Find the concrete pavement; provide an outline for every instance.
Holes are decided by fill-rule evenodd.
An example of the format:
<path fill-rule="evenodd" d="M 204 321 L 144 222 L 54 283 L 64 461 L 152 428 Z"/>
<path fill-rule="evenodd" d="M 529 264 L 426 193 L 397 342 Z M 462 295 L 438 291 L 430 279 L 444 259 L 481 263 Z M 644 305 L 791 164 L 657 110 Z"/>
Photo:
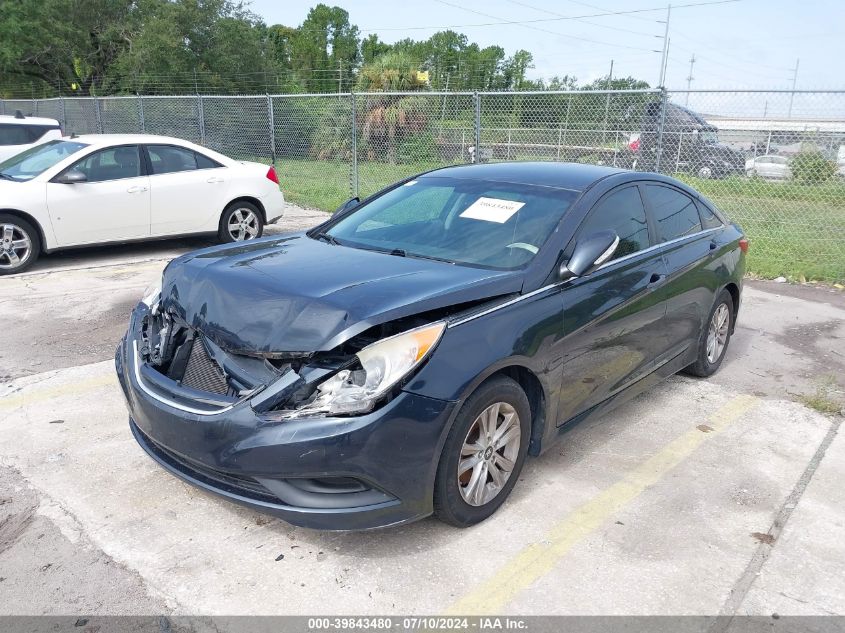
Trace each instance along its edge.
<path fill-rule="evenodd" d="M 574 428 L 547 455 L 529 461 L 510 500 L 494 518 L 469 530 L 455 530 L 431 519 L 391 530 L 346 534 L 308 531 L 233 505 L 188 486 L 158 468 L 133 442 L 110 358 L 132 304 L 182 245 L 159 245 L 139 254 L 76 255 L 72 261 L 46 263 L 44 269 L 0 283 L 0 459 L 0 613 L 196 614 L 435 613 L 592 614 L 845 614 L 845 550 L 841 537 L 845 514 L 841 485 L 845 452 L 838 416 L 825 416 L 799 402 L 825 384 L 825 398 L 841 399 L 845 338 L 845 304 L 841 293 L 792 291 L 774 283 L 751 283 L 746 289 L 740 322 L 722 371 L 710 381 L 678 376 L 600 420 Z"/>

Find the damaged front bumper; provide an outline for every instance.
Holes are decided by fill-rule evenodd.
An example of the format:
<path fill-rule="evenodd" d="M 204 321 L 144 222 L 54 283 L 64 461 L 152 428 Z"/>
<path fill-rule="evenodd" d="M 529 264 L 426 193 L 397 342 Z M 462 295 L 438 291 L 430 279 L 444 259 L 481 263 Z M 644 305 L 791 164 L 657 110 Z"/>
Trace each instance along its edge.
<path fill-rule="evenodd" d="M 355 417 L 316 417 L 288 418 L 255 412 L 250 394 L 213 394 L 188 387 L 158 372 L 145 362 L 139 348 L 142 320 L 149 309 L 141 304 L 133 313 L 128 333 L 117 349 L 115 360 L 119 380 L 128 403 L 131 430 L 139 444 L 159 464 L 185 481 L 241 504 L 278 516 L 293 524 L 317 529 L 360 530 L 408 522 L 431 514 L 433 486 L 437 460 L 455 404 L 402 391 L 376 411 Z"/>

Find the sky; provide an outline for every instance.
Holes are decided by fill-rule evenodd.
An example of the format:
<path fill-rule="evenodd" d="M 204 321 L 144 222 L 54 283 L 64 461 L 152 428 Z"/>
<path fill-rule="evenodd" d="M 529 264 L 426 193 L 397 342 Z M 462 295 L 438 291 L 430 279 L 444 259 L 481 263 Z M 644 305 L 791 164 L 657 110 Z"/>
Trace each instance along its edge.
<path fill-rule="evenodd" d="M 531 78 L 571 75 L 583 84 L 608 74 L 613 59 L 614 76 L 633 76 L 658 86 L 666 13 L 665 0 L 377 0 L 323 0 L 325 4 L 343 6 L 364 37 L 373 32 L 388 43 L 407 37 L 424 40 L 436 31 L 451 27 L 482 46 L 500 44 L 508 55 L 521 48 L 533 53 L 535 67 L 527 74 Z M 686 88 L 691 56 L 695 54 L 692 89 L 739 88 L 791 88 L 796 62 L 799 58 L 797 89 L 845 89 L 845 2 L 841 0 L 744 0 L 706 6 L 680 6 L 709 0 L 675 0 L 669 23 L 669 51 L 666 86 L 672 89 Z M 252 0 L 248 6 L 268 24 L 300 25 L 317 0 Z M 636 11 L 619 15 L 596 14 Z M 525 24 L 491 24 L 529 21 Z"/>

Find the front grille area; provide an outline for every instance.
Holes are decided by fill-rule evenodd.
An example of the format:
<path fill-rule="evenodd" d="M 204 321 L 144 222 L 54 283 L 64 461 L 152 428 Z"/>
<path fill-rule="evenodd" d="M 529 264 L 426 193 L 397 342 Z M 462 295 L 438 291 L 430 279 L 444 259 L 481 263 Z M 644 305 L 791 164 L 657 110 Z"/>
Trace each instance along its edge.
<path fill-rule="evenodd" d="M 198 390 L 225 396 L 229 391 L 229 386 L 222 371 L 215 361 L 210 357 L 200 337 L 193 341 L 191 350 L 181 382 L 185 386 Z"/>
<path fill-rule="evenodd" d="M 145 446 L 161 460 L 172 468 L 209 486 L 234 494 L 259 501 L 279 504 L 279 499 L 258 482 L 249 476 L 223 472 L 184 458 L 155 442 L 141 431 L 133 422 L 133 428 Z"/>

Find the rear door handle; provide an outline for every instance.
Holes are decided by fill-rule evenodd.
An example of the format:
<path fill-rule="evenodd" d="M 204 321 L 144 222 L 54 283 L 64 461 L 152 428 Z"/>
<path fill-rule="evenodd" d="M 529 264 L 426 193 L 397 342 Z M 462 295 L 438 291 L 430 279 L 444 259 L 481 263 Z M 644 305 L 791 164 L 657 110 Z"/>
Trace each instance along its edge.
<path fill-rule="evenodd" d="M 666 278 L 665 274 L 656 273 L 652 273 L 648 285 L 649 289 L 655 287 L 661 284 Z"/>
<path fill-rule="evenodd" d="M 127 189 L 127 193 L 133 194 L 136 193 L 140 193 L 144 192 L 148 190 L 148 188 L 144 186 L 132 186 Z"/>
<path fill-rule="evenodd" d="M 207 182 L 212 184 L 216 183 L 220 183 L 223 182 L 223 178 L 212 176 L 207 179 Z"/>

